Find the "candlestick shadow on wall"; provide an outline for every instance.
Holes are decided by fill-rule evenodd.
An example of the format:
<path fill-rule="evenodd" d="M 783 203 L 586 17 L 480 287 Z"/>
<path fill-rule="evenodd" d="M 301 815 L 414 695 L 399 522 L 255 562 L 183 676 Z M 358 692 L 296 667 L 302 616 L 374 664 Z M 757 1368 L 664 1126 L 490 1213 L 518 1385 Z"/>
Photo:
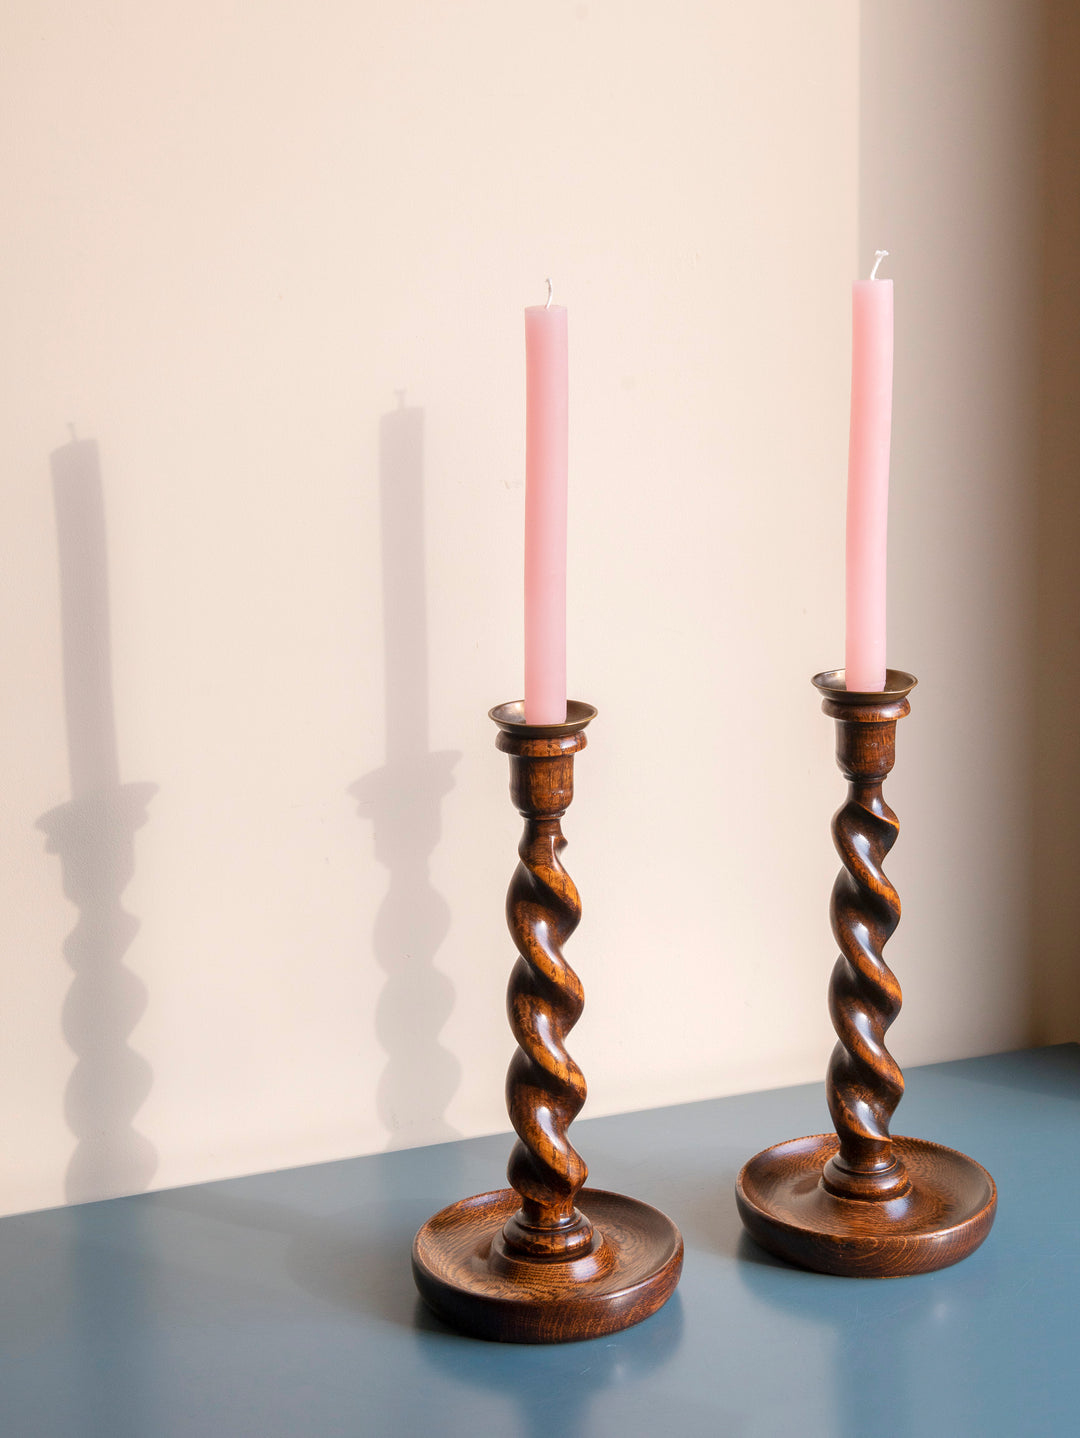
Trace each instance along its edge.
<path fill-rule="evenodd" d="M 63 892 L 78 909 L 78 919 L 62 947 L 74 976 L 63 1006 L 61 1027 L 77 1059 L 64 1095 L 65 1118 L 77 1144 L 65 1175 L 65 1198 L 72 1202 L 146 1190 L 157 1168 L 157 1151 L 133 1123 L 152 1087 L 153 1073 L 147 1060 L 133 1049 L 127 1039 L 147 1006 L 147 986 L 124 962 L 140 924 L 122 905 L 121 896 L 134 874 L 134 833 L 146 820 L 146 806 L 158 787 L 151 783 L 120 783 L 112 688 L 106 536 L 102 482 L 96 441 L 78 439 L 54 452 L 50 462 L 58 538 L 64 699 L 72 797 L 36 821 L 47 837 L 46 851 L 60 856 Z"/>
<path fill-rule="evenodd" d="M 376 959 L 387 976 L 376 1010 L 376 1032 L 387 1057 L 376 1095 L 377 1112 L 393 1148 L 460 1137 L 444 1116 L 461 1078 L 461 1066 L 438 1036 L 453 1009 L 454 987 L 434 962 L 450 926 L 450 907 L 431 882 L 430 862 L 441 835 L 441 802 L 452 788 L 457 751 L 430 751 L 424 517 L 423 409 L 402 403 L 380 419 L 379 466 L 383 603 L 386 763 L 349 787 L 361 814 L 373 822 L 376 858 L 388 871 L 388 884 L 377 915 L 373 939 Z"/>

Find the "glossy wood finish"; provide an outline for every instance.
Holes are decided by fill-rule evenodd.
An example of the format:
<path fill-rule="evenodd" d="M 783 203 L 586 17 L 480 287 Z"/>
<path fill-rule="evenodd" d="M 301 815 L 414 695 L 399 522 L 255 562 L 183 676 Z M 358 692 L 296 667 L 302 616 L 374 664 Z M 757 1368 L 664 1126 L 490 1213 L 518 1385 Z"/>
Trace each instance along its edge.
<path fill-rule="evenodd" d="M 655 1312 L 673 1292 L 681 1270 L 683 1247 L 676 1225 L 655 1209 L 623 1196 L 582 1189 L 589 1170 L 569 1140 L 568 1129 L 585 1101 L 586 1084 L 565 1043 L 585 1004 L 582 983 L 564 958 L 563 946 L 581 919 L 580 897 L 559 856 L 566 845 L 560 823 L 573 797 L 573 759 L 586 743 L 585 728 L 595 715 L 593 707 L 572 701 L 564 725 L 526 726 L 520 704 L 506 704 L 490 712 L 500 730 L 496 745 L 510 757 L 510 793 L 525 823 L 506 903 L 507 923 L 518 953 L 507 993 L 508 1018 L 518 1045 L 506 1078 L 507 1109 L 518 1137 L 507 1168 L 511 1187 L 464 1200 L 435 1215 L 418 1233 L 413 1250 L 413 1273 L 424 1300 L 446 1320 L 478 1336 L 515 1342 L 554 1342 L 598 1336 L 630 1326 Z"/>
<path fill-rule="evenodd" d="M 883 782 L 894 765 L 896 722 L 911 711 L 907 696 L 916 680 L 891 670 L 887 696 L 850 696 L 820 675 L 814 682 L 823 694 L 823 711 L 836 720 L 836 759 L 849 787 L 848 798 L 832 819 L 832 838 L 842 863 L 833 888 L 830 906 L 831 929 L 840 949 L 831 978 L 828 1008 L 838 1040 L 831 1057 L 825 1084 L 829 1108 L 839 1140 L 838 1153 L 825 1164 L 824 1183 L 835 1195 L 852 1198 L 893 1197 L 906 1191 L 909 1182 L 889 1139 L 889 1123 L 904 1091 L 903 1074 L 885 1046 L 884 1035 L 900 1010 L 902 998 L 899 983 L 883 959 L 883 947 L 899 923 L 901 908 L 898 896 L 881 865 L 895 842 L 900 826 L 883 796 Z"/>
<path fill-rule="evenodd" d="M 903 1276 L 933 1271 L 958 1262 L 976 1249 L 988 1234 L 995 1214 L 996 1190 L 992 1178 L 979 1164 L 952 1149 L 916 1139 L 897 1137 L 890 1141 L 909 1181 L 902 1195 L 870 1201 L 837 1197 L 825 1184 L 822 1172 L 837 1155 L 840 1141 L 831 1133 L 792 1140 L 762 1152 L 744 1167 L 737 1182 L 737 1203 L 745 1227 L 760 1245 L 788 1260 L 821 1272 L 853 1277 Z"/>
<path fill-rule="evenodd" d="M 413 1251 L 414 1275 L 421 1295 L 433 1310 L 450 1323 L 480 1337 L 511 1342 L 546 1343 L 596 1337 L 622 1330 L 652 1315 L 670 1296 L 679 1280 L 683 1254 L 683 1241 L 674 1224 L 657 1209 L 621 1195 L 588 1189 L 578 1192 L 579 1205 L 594 1237 L 590 1250 L 568 1259 L 544 1261 L 510 1252 L 501 1235 L 514 1222 L 521 1197 L 505 1189 L 463 1200 L 433 1217 L 418 1234 Z"/>
<path fill-rule="evenodd" d="M 848 798 L 833 818 L 833 839 L 843 865 L 835 881 L 830 908 L 833 932 L 840 949 L 829 989 L 829 1009 L 838 1040 L 829 1063 L 825 1091 L 837 1135 L 819 1135 L 779 1145 L 756 1156 L 740 1173 L 736 1196 L 745 1225 L 759 1242 L 784 1257 L 822 1271 L 860 1276 L 888 1276 L 927 1271 L 959 1261 L 983 1241 L 992 1223 L 997 1199 L 992 1179 L 975 1161 L 930 1143 L 890 1137 L 890 1121 L 904 1091 L 903 1074 L 885 1045 L 885 1034 L 901 1008 L 901 990 L 882 953 L 900 919 L 900 901 L 881 865 L 898 836 L 897 818 L 883 798 L 882 786 L 894 763 L 896 722 L 911 711 L 907 696 L 917 683 L 911 675 L 890 669 L 881 693 L 848 693 L 840 670 L 814 676 L 825 713 L 836 720 L 836 760 L 849 785 Z"/>
<path fill-rule="evenodd" d="M 566 843 L 560 823 L 573 797 L 573 759 L 586 743 L 584 728 L 594 714 L 569 716 L 563 732 L 536 736 L 504 716 L 496 743 L 510 758 L 510 788 L 513 802 L 525 820 L 517 866 L 507 894 L 505 917 L 518 954 L 507 988 L 507 1013 L 517 1045 L 506 1079 L 507 1108 L 518 1139 L 509 1161 L 507 1178 L 522 1199 L 520 1208 L 508 1221 L 502 1237 L 509 1252 L 538 1257 L 570 1257 L 588 1252 L 594 1241 L 590 1221 L 575 1206 L 576 1195 L 587 1177 L 587 1166 L 569 1142 L 568 1129 L 587 1098 L 584 1076 L 566 1049 L 566 1037 L 584 1010 L 582 982 L 563 957 L 563 946 L 580 922 L 581 904 L 577 889 L 559 860 Z"/>

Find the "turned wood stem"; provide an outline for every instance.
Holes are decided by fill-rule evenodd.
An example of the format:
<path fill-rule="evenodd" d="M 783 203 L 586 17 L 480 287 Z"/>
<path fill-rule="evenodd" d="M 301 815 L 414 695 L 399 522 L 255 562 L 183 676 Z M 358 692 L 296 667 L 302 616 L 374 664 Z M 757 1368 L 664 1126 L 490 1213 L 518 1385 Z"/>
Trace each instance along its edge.
<path fill-rule="evenodd" d="M 568 1128 L 586 1100 L 585 1076 L 566 1050 L 566 1039 L 585 1005 L 582 983 L 563 957 L 563 946 L 578 924 L 582 908 L 576 887 L 559 859 L 566 842 L 560 824 L 573 796 L 573 756 L 587 744 L 583 726 L 570 733 L 540 736 L 523 725 L 499 733 L 496 745 L 510 756 L 510 790 L 514 802 L 525 821 L 517 866 L 508 890 L 505 917 L 518 954 L 507 988 L 508 1018 L 518 1046 L 506 1076 L 507 1109 L 518 1138 L 508 1164 L 508 1181 L 521 1198 L 521 1207 L 504 1227 L 502 1240 L 509 1252 L 539 1258 L 571 1258 L 587 1253 L 595 1242 L 591 1223 L 574 1205 L 587 1176 L 587 1166 L 568 1139 Z"/>
<path fill-rule="evenodd" d="M 830 1061 L 825 1088 L 836 1134 L 817 1134 L 776 1144 L 752 1157 L 739 1173 L 735 1192 L 741 1218 L 754 1239 L 782 1258 L 831 1275 L 879 1278 L 928 1273 L 958 1262 L 978 1248 L 990 1230 L 996 1209 L 996 1187 L 986 1170 L 964 1154 L 924 1139 L 890 1135 L 890 1122 L 905 1088 L 902 1073 L 885 1046 L 885 1034 L 901 1007 L 901 990 L 882 953 L 900 918 L 900 899 L 881 868 L 898 835 L 897 819 L 883 798 L 883 782 L 893 767 L 897 721 L 909 713 L 908 695 L 917 683 L 913 675 L 890 669 L 880 692 L 848 692 L 843 670 L 830 670 L 813 677 L 826 713 L 836 721 L 836 758 L 849 787 L 847 799 L 833 819 L 833 837 L 843 865 L 832 890 L 831 922 L 840 951 L 830 982 L 830 1010 L 838 1040 Z"/>
<path fill-rule="evenodd" d="M 441 1317 L 470 1333 L 503 1341 L 543 1343 L 577 1340 L 617 1332 L 655 1313 L 672 1294 L 681 1272 L 684 1242 L 668 1217 L 634 1198 L 584 1187 L 586 1166 L 569 1141 L 567 1130 L 585 1102 L 585 1078 L 566 1050 L 566 1038 L 584 1008 L 582 984 L 563 958 L 563 946 L 579 922 L 582 907 L 575 887 L 560 862 L 565 842 L 560 823 L 572 799 L 574 757 L 586 744 L 584 730 L 597 711 L 589 704 L 569 700 L 565 722 L 548 725 L 526 725 L 522 701 L 511 701 L 489 711 L 500 730 L 498 748 L 509 755 L 511 794 L 524 822 L 518 864 L 507 893 L 506 918 L 518 952 L 507 989 L 509 1019 L 518 1045 L 506 1078 L 507 1104 L 518 1137 L 507 1168 L 511 1187 L 476 1195 L 444 1208 L 420 1228 L 413 1245 L 413 1274 L 422 1297 Z"/>
<path fill-rule="evenodd" d="M 843 866 L 833 886 L 830 911 L 833 934 L 841 950 L 830 979 L 829 1010 L 838 1040 L 831 1057 L 826 1082 L 828 1104 L 840 1144 L 838 1153 L 826 1163 L 821 1180 L 829 1191 L 844 1198 L 877 1200 L 902 1196 L 910 1186 L 905 1167 L 894 1151 L 888 1125 L 905 1089 L 902 1071 L 885 1046 L 885 1033 L 900 1011 L 902 999 L 899 983 L 883 958 L 883 947 L 899 924 L 900 898 L 881 867 L 898 834 L 898 821 L 883 797 L 883 783 L 894 764 L 896 722 L 911 711 L 905 692 L 858 696 L 818 684 L 824 694 L 823 711 L 836 720 L 836 760 L 849 786 L 847 799 L 832 819 L 832 835 Z"/>

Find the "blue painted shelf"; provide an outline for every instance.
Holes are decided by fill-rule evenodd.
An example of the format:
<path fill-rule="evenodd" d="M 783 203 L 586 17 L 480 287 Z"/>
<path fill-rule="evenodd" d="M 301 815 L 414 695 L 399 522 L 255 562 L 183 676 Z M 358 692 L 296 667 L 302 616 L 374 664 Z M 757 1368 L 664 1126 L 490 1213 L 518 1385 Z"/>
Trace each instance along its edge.
<path fill-rule="evenodd" d="M 767 1144 L 829 1127 L 820 1084 L 581 1122 L 573 1130 L 597 1186 L 618 1189 L 661 1207 L 680 1223 L 688 1246 L 683 1281 L 673 1301 L 652 1320 L 613 1338 L 544 1349 L 488 1344 L 459 1337 L 426 1314 L 414 1298 L 408 1254 L 414 1229 L 444 1203 L 501 1184 L 509 1140 L 497 1136 L 0 1219 L 0 1432 L 7 1438 L 378 1438 L 386 1434 L 508 1438 L 723 1438 L 806 1438 L 1049 1437 L 1080 1434 L 1080 1045 L 1066 1045 L 911 1069 L 896 1128 L 971 1153 L 995 1175 L 1000 1192 L 997 1224 L 983 1248 L 960 1266 L 922 1277 L 877 1281 L 832 1278 L 791 1269 L 768 1257 L 740 1233 L 732 1186 L 741 1162 Z"/>

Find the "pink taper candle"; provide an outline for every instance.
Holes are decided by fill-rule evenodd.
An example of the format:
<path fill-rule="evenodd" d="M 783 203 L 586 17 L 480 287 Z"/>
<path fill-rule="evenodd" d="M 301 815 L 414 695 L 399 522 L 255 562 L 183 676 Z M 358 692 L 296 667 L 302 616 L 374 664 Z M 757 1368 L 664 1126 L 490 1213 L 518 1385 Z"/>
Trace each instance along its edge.
<path fill-rule="evenodd" d="M 526 724 L 563 723 L 566 718 L 566 557 L 568 446 L 568 344 L 566 307 L 551 305 L 550 294 L 548 305 L 525 308 L 526 366 L 525 629 L 524 707 Z"/>
<path fill-rule="evenodd" d="M 870 279 L 853 284 L 852 380 L 846 542 L 846 687 L 852 691 L 881 691 L 886 678 L 886 575 L 888 499 L 892 405 L 894 308 L 892 279 L 876 279 L 877 268 L 887 251 L 878 251 Z"/>

